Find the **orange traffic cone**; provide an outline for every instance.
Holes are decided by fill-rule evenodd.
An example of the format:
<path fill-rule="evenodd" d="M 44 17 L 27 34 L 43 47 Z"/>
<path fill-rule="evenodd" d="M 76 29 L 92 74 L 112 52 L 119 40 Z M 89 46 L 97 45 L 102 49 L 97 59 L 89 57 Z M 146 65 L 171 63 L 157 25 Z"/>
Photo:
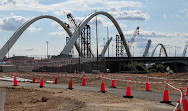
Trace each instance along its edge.
<path fill-rule="evenodd" d="M 168 84 L 168 80 L 166 80 L 166 83 L 163 95 L 163 101 L 159 102 L 161 103 L 165 103 L 170 104 L 172 102 L 170 101 L 169 100 L 168 87 L 167 82 Z"/>
<path fill-rule="evenodd" d="M 126 92 L 125 96 L 122 97 L 129 98 L 133 98 L 133 96 L 131 96 L 130 85 L 129 80 L 129 76 L 127 79 Z"/>
<path fill-rule="evenodd" d="M 180 100 L 178 98 L 177 103 L 177 107 L 176 111 L 181 111 Z"/>
<path fill-rule="evenodd" d="M 148 75 L 147 75 L 145 88 L 145 91 L 150 91 L 149 82 L 149 80 Z"/>
<path fill-rule="evenodd" d="M 85 86 L 86 84 L 85 72 L 82 80 L 82 86 Z"/>
<path fill-rule="evenodd" d="M 115 85 L 115 76 L 114 78 L 115 74 L 112 75 L 111 88 L 116 88 Z"/>
<path fill-rule="evenodd" d="M 17 84 L 16 73 L 14 75 L 14 85 L 12 86 L 17 86 Z"/>
<path fill-rule="evenodd" d="M 33 75 L 33 79 L 32 83 L 36 83 L 35 76 L 36 75 Z"/>
<path fill-rule="evenodd" d="M 187 85 L 186 95 L 188 96 L 188 87 Z"/>
<path fill-rule="evenodd" d="M 40 83 L 40 87 L 39 85 L 40 88 L 44 87 L 43 78 L 43 76 L 41 72 Z"/>
<path fill-rule="evenodd" d="M 179 89 L 182 91 L 182 99 L 183 111 L 188 111 L 188 103 L 185 95 L 182 88 Z"/>
<path fill-rule="evenodd" d="M 100 92 L 104 93 L 108 91 L 105 91 L 104 81 L 103 78 L 103 74 L 102 76 L 101 85 Z"/>
<path fill-rule="evenodd" d="M 57 84 L 58 82 L 58 76 L 57 78 L 56 76 L 55 81 L 54 83 Z"/>
<path fill-rule="evenodd" d="M 67 89 L 71 89 L 70 90 L 74 89 L 72 86 L 72 78 L 71 76 L 69 83 L 69 85 Z"/>

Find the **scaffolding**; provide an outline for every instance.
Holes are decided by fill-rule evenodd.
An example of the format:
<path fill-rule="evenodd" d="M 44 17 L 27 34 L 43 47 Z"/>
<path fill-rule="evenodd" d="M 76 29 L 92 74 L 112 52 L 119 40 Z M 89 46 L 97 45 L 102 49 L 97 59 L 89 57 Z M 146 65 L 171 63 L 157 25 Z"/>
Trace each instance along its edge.
<path fill-rule="evenodd" d="M 91 47 L 91 30 L 90 25 L 86 25 L 84 29 L 82 30 L 81 35 L 81 51 L 83 55 L 84 58 L 90 58 L 91 56 L 91 49 L 90 51 Z"/>
<path fill-rule="evenodd" d="M 122 57 L 123 55 L 123 41 L 122 41 L 120 36 L 118 35 L 116 35 L 116 57 Z"/>

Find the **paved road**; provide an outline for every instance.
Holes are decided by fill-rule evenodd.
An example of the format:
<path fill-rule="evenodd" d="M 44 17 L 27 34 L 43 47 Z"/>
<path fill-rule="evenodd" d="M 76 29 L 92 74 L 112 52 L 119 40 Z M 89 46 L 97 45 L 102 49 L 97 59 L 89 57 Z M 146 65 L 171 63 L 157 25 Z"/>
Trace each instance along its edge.
<path fill-rule="evenodd" d="M 131 95 L 135 97 L 135 98 L 146 99 L 146 100 L 159 101 L 159 103 L 162 99 L 163 95 L 163 93 L 155 92 L 139 91 L 131 90 Z M 100 87 L 96 87 L 82 86 L 75 85 L 73 86 L 74 90 L 81 90 L 85 91 L 98 92 L 100 89 Z M 105 88 L 107 92 L 105 93 L 112 94 L 121 96 L 125 95 L 125 89 L 113 88 Z M 45 88 L 54 88 L 63 89 L 67 89 L 68 85 L 62 84 L 50 84 L 44 83 Z M 39 87 L 39 83 L 18 83 L 19 86 L 28 87 Z M 178 98 L 179 100 L 180 96 L 181 95 L 173 94 L 169 94 L 169 97 L 172 102 L 172 104 L 174 104 L 175 105 Z M 0 81 L 0 85 L 3 86 L 12 86 L 13 84 L 13 82 L 10 82 Z"/>
<path fill-rule="evenodd" d="M 0 111 L 4 111 L 4 105 L 5 101 L 6 91 L 4 89 L 0 89 Z"/>

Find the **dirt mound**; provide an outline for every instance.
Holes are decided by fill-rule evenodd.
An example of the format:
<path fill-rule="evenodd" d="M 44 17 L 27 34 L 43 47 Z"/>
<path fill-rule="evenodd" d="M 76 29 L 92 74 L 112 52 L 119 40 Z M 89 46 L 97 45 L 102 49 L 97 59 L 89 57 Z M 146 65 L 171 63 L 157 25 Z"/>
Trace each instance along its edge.
<path fill-rule="evenodd" d="M 8 87 L 4 87 L 5 90 L 6 88 L 7 94 L 5 102 L 5 111 L 50 111 L 56 109 L 62 111 L 62 106 L 64 110 L 76 110 L 82 107 L 83 105 L 83 103 L 77 100 L 72 100 L 71 98 L 67 98 L 59 96 L 56 96 L 56 93 L 42 90 L 35 89 L 21 88 Z"/>

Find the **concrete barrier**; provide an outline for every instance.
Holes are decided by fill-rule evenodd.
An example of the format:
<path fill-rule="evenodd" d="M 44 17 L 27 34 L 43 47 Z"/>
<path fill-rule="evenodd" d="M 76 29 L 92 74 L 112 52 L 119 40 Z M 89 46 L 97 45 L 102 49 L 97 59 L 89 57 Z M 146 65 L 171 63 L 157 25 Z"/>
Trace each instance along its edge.
<path fill-rule="evenodd" d="M 32 72 L 33 67 L 31 66 L 18 66 L 16 67 L 17 71 L 18 72 Z"/>
<path fill-rule="evenodd" d="M 1 68 L 1 72 L 16 72 L 17 70 L 16 71 L 16 66 L 14 65 L 1 65 L 0 68 L 1 66 L 0 70 Z"/>

